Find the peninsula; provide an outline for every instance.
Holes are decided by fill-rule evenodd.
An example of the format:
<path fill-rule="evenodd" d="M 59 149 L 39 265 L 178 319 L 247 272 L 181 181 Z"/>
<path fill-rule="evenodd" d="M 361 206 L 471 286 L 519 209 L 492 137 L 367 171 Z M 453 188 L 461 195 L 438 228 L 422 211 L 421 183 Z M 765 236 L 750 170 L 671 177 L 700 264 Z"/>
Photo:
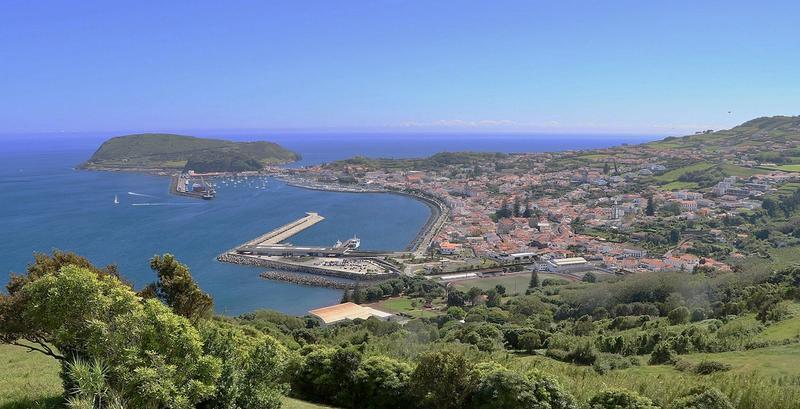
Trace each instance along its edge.
<path fill-rule="evenodd" d="M 261 141 L 249 142 L 236 142 L 218 139 L 212 139 L 181 135 L 147 133 L 114 137 L 104 142 L 88 161 L 80 165 L 80 169 L 118 171 L 161 172 L 175 172 L 192 170 L 196 172 L 235 172 L 260 171 L 266 166 L 299 161 L 300 155 L 272 142 Z"/>

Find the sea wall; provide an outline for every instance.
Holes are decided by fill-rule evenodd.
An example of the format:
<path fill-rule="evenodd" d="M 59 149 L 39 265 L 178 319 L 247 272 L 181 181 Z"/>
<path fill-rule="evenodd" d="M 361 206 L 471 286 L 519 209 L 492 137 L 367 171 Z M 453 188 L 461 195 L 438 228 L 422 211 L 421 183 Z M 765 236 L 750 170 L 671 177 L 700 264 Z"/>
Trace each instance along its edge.
<path fill-rule="evenodd" d="M 236 264 L 263 267 L 286 271 L 290 271 L 315 274 L 326 276 L 342 278 L 358 281 L 378 281 L 398 277 L 398 273 L 384 273 L 362 274 L 342 271 L 293 263 L 274 259 L 268 259 L 246 256 L 230 253 L 226 253 L 217 257 L 217 261 Z"/>
<path fill-rule="evenodd" d="M 265 271 L 259 274 L 261 277 L 266 279 L 287 282 L 303 285 L 340 289 L 350 289 L 355 287 L 355 282 L 350 282 L 336 281 L 336 280 L 316 275 L 312 275 L 297 273 L 278 271 Z"/>

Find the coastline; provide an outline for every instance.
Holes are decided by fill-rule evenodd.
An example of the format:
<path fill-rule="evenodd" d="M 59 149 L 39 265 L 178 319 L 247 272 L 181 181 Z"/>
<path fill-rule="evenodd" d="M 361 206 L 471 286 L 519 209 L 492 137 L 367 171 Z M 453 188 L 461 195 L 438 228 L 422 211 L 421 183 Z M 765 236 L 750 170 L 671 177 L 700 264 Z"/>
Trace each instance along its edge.
<path fill-rule="evenodd" d="M 277 175 L 273 177 L 284 182 L 289 186 L 311 190 L 346 193 L 381 193 L 394 194 L 408 197 L 421 202 L 429 208 L 430 214 L 425 223 L 421 226 L 418 233 L 412 241 L 405 247 L 405 251 L 418 252 L 423 243 L 428 242 L 423 251 L 429 246 L 433 237 L 443 225 L 449 215 L 450 209 L 445 203 L 440 201 L 436 198 L 420 193 L 384 188 L 373 188 L 353 187 L 341 185 L 309 183 L 305 180 L 285 177 Z"/>

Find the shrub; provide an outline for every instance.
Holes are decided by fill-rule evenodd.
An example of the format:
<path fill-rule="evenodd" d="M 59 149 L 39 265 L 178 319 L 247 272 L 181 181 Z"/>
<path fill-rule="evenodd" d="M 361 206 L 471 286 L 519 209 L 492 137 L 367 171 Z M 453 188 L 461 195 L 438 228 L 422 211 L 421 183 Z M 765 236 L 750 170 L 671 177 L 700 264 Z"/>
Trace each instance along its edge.
<path fill-rule="evenodd" d="M 690 320 L 692 322 L 697 322 L 702 321 L 706 319 L 706 315 L 704 310 L 699 308 L 696 308 L 692 310 Z"/>
<path fill-rule="evenodd" d="M 671 347 L 667 342 L 662 342 L 657 344 L 653 350 L 650 357 L 649 362 L 650 365 L 666 364 L 670 364 L 675 362 L 675 356 L 674 352 Z"/>
<path fill-rule="evenodd" d="M 668 312 L 668 319 L 671 325 L 676 325 L 683 324 L 689 321 L 690 313 L 688 308 L 684 307 L 679 307 L 672 310 Z"/>
<path fill-rule="evenodd" d="M 725 394 L 715 388 L 703 387 L 699 387 L 691 390 L 688 395 L 678 399 L 673 406 L 674 409 L 734 409 L 734 407 Z"/>
<path fill-rule="evenodd" d="M 694 369 L 695 372 L 702 375 L 706 375 L 711 374 L 716 372 L 720 372 L 729 370 L 732 367 L 728 364 L 716 361 L 706 361 L 704 360 L 697 364 L 697 365 Z"/>
<path fill-rule="evenodd" d="M 650 399 L 640 395 L 635 392 L 623 389 L 610 389 L 601 392 L 590 399 L 589 404 L 589 409 L 659 409 Z"/>
<path fill-rule="evenodd" d="M 591 342 L 592 341 L 583 341 L 585 342 L 578 343 L 565 357 L 567 361 L 580 365 L 593 365 L 597 359 L 599 354 L 597 350 Z"/>

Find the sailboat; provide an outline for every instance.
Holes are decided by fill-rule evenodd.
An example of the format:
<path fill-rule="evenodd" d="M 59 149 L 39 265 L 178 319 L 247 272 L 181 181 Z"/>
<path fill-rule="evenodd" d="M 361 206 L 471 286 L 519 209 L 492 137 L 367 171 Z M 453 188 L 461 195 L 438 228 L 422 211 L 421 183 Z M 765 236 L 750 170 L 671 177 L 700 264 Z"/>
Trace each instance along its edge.
<path fill-rule="evenodd" d="M 118 204 L 120 203 L 117 195 L 115 195 L 114 200 L 114 204 Z"/>

